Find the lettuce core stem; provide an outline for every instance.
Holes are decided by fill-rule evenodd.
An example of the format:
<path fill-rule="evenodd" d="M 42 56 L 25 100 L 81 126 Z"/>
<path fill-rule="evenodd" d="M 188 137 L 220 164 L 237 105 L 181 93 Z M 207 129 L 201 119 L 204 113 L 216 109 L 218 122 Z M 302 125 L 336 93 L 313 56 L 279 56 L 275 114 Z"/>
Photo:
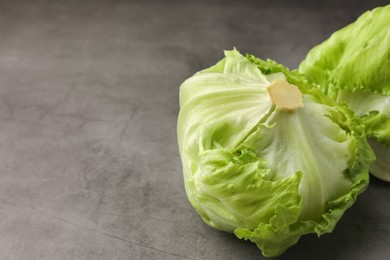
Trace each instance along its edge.
<path fill-rule="evenodd" d="M 292 112 L 304 106 L 302 98 L 302 94 L 298 87 L 289 83 L 284 80 L 274 80 L 270 85 L 266 87 L 267 92 L 270 100 L 278 109 Z"/>

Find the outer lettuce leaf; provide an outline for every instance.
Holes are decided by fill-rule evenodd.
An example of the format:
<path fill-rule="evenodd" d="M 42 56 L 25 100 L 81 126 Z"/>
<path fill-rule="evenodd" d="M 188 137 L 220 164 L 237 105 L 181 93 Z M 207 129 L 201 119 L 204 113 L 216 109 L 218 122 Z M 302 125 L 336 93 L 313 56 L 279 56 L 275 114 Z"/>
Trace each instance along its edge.
<path fill-rule="evenodd" d="M 272 61 L 263 61 L 252 56 L 244 57 L 235 50 L 225 52 L 225 58 L 214 66 L 198 73 L 183 83 L 181 87 L 180 102 L 181 109 L 178 121 L 178 139 L 184 174 L 186 191 L 190 201 L 206 223 L 217 229 L 235 233 L 237 237 L 247 239 L 257 244 L 265 256 L 277 256 L 298 241 L 301 235 L 314 232 L 320 235 L 331 232 L 345 210 L 351 206 L 359 193 L 363 192 L 368 183 L 368 167 L 373 158 L 373 154 L 366 142 L 361 123 L 345 105 L 339 105 L 311 88 L 302 76 Z M 292 112 L 279 111 L 271 103 L 264 88 L 276 79 L 286 79 L 291 83 L 297 85 L 304 94 L 304 107 Z"/>
<path fill-rule="evenodd" d="M 388 175 L 385 179 L 390 179 L 390 164 L 384 167 L 384 163 L 390 156 L 390 30 L 390 5 L 366 12 L 353 23 L 336 32 L 327 40 L 312 49 L 299 67 L 299 71 L 307 76 L 311 82 L 317 83 L 322 91 L 339 102 L 347 102 L 354 112 L 363 119 L 366 125 L 367 135 L 377 141 L 383 146 L 387 147 L 387 153 L 375 146 L 375 152 L 379 154 L 377 163 L 383 166 L 373 165 L 371 172 L 378 177 Z"/>
<path fill-rule="evenodd" d="M 353 149 L 356 145 L 356 140 L 350 138 L 340 126 L 324 115 L 331 115 L 332 111 L 327 105 L 318 103 L 312 96 L 305 94 L 304 99 L 305 107 L 292 113 L 276 112 L 271 115 L 264 124 L 259 125 L 257 130 L 250 135 L 238 148 L 253 150 L 259 158 L 264 158 L 267 162 L 266 167 L 271 170 L 266 178 L 273 179 L 285 178 L 292 175 L 298 170 L 304 173 L 300 186 L 299 192 L 302 197 L 303 210 L 300 216 L 301 220 L 319 219 L 324 211 L 327 202 L 344 194 L 351 184 L 351 180 L 344 177 L 343 171 L 356 160 Z"/>
<path fill-rule="evenodd" d="M 304 74 L 312 81 L 317 83 L 323 88 L 325 93 L 331 93 L 336 90 L 341 89 L 347 89 L 351 91 L 358 89 L 368 90 L 375 93 L 380 93 L 386 95 L 390 95 L 390 74 L 388 70 L 390 66 L 390 50 L 389 46 L 390 38 L 390 4 L 388 6 L 377 8 L 362 15 L 353 23 L 332 34 L 330 38 L 321 44 L 313 48 L 299 67 L 299 71 Z"/>

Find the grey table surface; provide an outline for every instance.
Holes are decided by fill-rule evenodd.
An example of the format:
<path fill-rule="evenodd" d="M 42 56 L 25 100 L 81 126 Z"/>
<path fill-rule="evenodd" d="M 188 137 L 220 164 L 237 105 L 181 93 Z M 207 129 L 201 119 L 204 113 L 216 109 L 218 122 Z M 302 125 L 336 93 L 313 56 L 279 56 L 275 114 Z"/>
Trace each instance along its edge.
<path fill-rule="evenodd" d="M 388 1 L 160 1 L 0 1 L 0 259 L 264 259 L 254 244 L 237 239 L 233 235 L 214 230 L 204 224 L 189 203 L 185 193 L 176 137 L 176 122 L 179 109 L 178 96 L 180 83 L 197 71 L 213 64 L 221 58 L 223 49 L 237 48 L 263 58 L 272 58 L 292 68 L 296 67 L 311 47 L 325 39 L 334 31 L 351 22 L 366 10 L 384 4 Z M 370 187 L 340 221 L 333 233 L 320 238 L 310 235 L 303 237 L 299 243 L 277 259 L 390 259 L 390 185 L 372 178 Z"/>

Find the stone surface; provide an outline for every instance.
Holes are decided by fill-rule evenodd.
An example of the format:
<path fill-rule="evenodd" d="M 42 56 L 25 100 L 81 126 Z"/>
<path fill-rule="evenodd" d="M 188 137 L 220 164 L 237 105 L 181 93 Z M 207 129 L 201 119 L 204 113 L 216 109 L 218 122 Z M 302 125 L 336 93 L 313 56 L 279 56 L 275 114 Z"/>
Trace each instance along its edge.
<path fill-rule="evenodd" d="M 223 49 L 237 48 L 263 58 L 272 58 L 293 68 L 297 66 L 311 47 L 328 37 L 330 33 L 352 21 L 364 11 L 388 1 L 328 1 L 322 4 L 315 1 L 166 1 L 20 1 L 0 1 L 0 259 L 262 259 L 261 253 L 254 244 L 236 239 L 233 235 L 213 230 L 204 224 L 189 203 L 185 193 L 176 140 L 176 123 L 178 111 L 178 87 L 182 81 L 197 71 L 213 64 L 221 58 Z M 372 178 L 371 187 L 345 215 L 332 234 L 317 238 L 313 235 L 307 236 L 278 259 L 390 259 L 390 185 Z"/>

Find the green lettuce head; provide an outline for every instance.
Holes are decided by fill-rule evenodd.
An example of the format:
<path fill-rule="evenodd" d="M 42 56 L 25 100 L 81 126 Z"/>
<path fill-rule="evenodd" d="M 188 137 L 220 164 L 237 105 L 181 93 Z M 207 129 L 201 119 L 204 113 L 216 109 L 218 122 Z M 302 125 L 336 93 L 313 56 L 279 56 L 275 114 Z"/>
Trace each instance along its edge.
<path fill-rule="evenodd" d="M 318 84 L 323 92 L 340 102 L 346 102 L 357 115 L 364 121 L 369 141 L 377 155 L 377 160 L 371 168 L 371 172 L 377 177 L 390 182 L 390 5 L 366 12 L 353 23 L 336 32 L 327 40 L 312 49 L 299 67 L 299 71 L 304 74 L 312 82 Z"/>
<path fill-rule="evenodd" d="M 178 139 L 184 174 L 186 192 L 191 203 L 206 223 L 217 229 L 234 233 L 237 237 L 254 242 L 262 251 L 264 256 L 275 256 L 281 254 L 304 234 L 315 233 L 319 236 L 331 232 L 347 208 L 353 204 L 358 194 L 364 191 L 368 183 L 368 168 L 374 156 L 366 141 L 362 123 L 346 105 L 336 103 L 318 91 L 312 89 L 301 75 L 270 60 L 264 61 L 249 55 L 245 58 L 237 50 L 225 51 L 225 58 L 213 66 L 197 73 L 180 86 L 180 111 L 178 121 Z"/>

